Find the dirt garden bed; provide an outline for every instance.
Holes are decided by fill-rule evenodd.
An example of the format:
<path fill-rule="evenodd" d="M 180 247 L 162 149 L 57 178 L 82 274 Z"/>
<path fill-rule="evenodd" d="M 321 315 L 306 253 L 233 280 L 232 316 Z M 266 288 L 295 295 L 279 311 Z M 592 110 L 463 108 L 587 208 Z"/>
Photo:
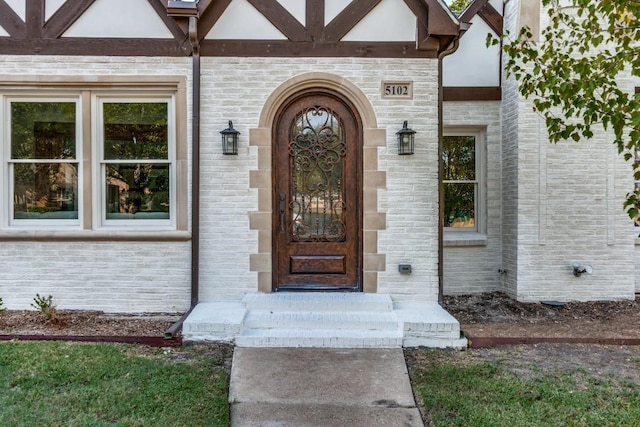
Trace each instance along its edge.
<path fill-rule="evenodd" d="M 640 300 L 632 300 L 605 302 L 573 302 L 564 304 L 552 302 L 542 303 L 522 303 L 514 300 L 502 293 L 487 293 L 478 295 L 460 296 L 446 296 L 442 306 L 458 319 L 465 334 L 472 337 L 533 337 L 588 339 L 640 339 Z"/>
<path fill-rule="evenodd" d="M 462 330 L 469 336 L 500 337 L 600 338 L 627 338 L 640 339 L 640 301 L 590 302 L 555 304 L 522 303 L 514 300 L 501 292 L 463 296 L 445 296 L 443 303 L 444 308 L 460 321 Z M 38 335 L 99 336 L 163 336 L 166 329 L 179 319 L 179 315 L 116 315 L 93 311 L 57 310 L 55 321 L 51 321 L 35 310 L 6 310 L 0 313 L 0 335 Z"/>

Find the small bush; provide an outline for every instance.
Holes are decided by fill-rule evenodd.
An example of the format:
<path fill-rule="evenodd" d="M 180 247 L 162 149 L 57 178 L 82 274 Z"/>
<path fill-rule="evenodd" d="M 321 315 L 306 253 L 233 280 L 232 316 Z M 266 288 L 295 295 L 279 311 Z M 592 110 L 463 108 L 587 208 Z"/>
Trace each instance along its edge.
<path fill-rule="evenodd" d="M 33 301 L 35 302 L 30 305 L 35 308 L 45 317 L 47 322 L 54 323 L 58 322 L 57 310 L 55 304 L 53 303 L 53 299 L 51 295 L 47 297 L 39 296 L 41 295 L 37 294 Z"/>
<path fill-rule="evenodd" d="M 2 298 L 0 296 L 0 312 L 2 312 L 6 310 L 6 307 L 4 307 L 4 303 Z"/>

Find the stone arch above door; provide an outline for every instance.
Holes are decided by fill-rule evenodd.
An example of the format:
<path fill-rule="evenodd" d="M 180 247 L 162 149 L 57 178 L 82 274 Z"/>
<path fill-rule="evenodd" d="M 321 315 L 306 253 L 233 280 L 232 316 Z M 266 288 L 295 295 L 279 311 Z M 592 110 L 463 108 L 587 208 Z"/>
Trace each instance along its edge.
<path fill-rule="evenodd" d="M 258 232 L 258 252 L 250 255 L 250 269 L 258 273 L 258 292 L 272 292 L 272 208 L 272 130 L 277 111 L 281 104 L 293 94 L 309 88 L 333 90 L 349 99 L 356 109 L 361 118 L 363 131 L 363 292 L 376 293 L 378 286 L 378 271 L 385 271 L 386 261 L 385 255 L 378 252 L 378 231 L 386 229 L 386 214 L 378 210 L 377 189 L 386 187 L 386 172 L 378 169 L 378 148 L 386 146 L 386 129 L 377 127 L 375 111 L 364 93 L 350 81 L 333 74 L 313 72 L 299 75 L 288 80 L 275 89 L 265 103 L 259 118 L 258 127 L 249 129 L 249 145 L 258 147 L 258 170 L 250 170 L 250 188 L 257 189 L 258 201 L 258 211 L 249 211 L 250 229 Z"/>

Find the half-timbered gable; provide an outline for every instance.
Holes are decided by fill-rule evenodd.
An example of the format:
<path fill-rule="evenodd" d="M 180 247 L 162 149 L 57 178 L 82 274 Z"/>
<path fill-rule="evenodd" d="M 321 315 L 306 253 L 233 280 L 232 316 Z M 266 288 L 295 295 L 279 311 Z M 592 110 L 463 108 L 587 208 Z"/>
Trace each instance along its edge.
<path fill-rule="evenodd" d="M 202 0 L 194 4 L 198 20 L 197 28 L 193 29 L 201 43 L 201 55 L 206 56 L 275 56 L 388 57 L 436 57 L 458 34 L 457 19 L 437 0 L 383 0 L 331 1 L 313 0 L 290 2 L 274 0 L 228 0 L 222 1 Z M 0 4 L 0 27 L 9 38 L 0 40 L 0 48 L 7 54 L 35 54 L 175 56 L 188 55 L 192 52 L 183 45 L 189 32 L 187 18 L 167 16 L 167 3 L 162 0 L 88 0 L 77 1 L 35 0 L 2 0 Z"/>

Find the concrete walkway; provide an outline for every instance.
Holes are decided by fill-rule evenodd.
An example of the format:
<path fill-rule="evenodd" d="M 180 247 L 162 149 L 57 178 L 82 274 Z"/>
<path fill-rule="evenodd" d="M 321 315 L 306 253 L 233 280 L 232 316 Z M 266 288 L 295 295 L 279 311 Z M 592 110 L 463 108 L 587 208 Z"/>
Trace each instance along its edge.
<path fill-rule="evenodd" d="M 385 426 L 423 427 L 419 411 L 416 407 L 409 380 L 402 349 L 257 348 L 235 348 L 233 359 L 230 385 L 231 427 L 271 426 L 294 427 L 334 426 L 365 427 Z"/>

